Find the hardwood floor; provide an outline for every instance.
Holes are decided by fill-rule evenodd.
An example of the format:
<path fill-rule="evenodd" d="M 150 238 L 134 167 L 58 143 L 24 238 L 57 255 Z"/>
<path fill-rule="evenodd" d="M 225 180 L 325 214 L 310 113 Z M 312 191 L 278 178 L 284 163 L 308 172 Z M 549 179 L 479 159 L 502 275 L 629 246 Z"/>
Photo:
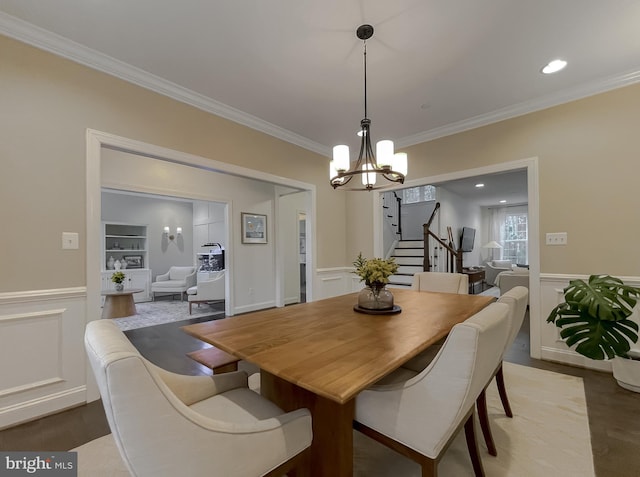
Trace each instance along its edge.
<path fill-rule="evenodd" d="M 620 388 L 609 373 L 599 372 L 531 359 L 529 355 L 529 323 L 527 315 L 523 327 L 514 344 L 505 357 L 505 361 L 582 377 L 584 380 L 595 469 L 597 477 L 636 477 L 640 472 L 640 395 Z M 52 450 L 67 450 L 110 433 L 100 401 L 88 404 L 11 428 L 0 431 L 0 449 L 29 451 Z M 209 370 L 187 357 L 186 353 L 201 348 L 202 343 L 181 331 L 180 326 L 208 319 L 198 318 L 189 321 L 155 326 L 126 332 L 127 336 L 146 358 L 165 369 L 184 374 L 210 374 Z M 240 368 L 251 373 L 257 371 L 254 365 L 240 361 Z"/>

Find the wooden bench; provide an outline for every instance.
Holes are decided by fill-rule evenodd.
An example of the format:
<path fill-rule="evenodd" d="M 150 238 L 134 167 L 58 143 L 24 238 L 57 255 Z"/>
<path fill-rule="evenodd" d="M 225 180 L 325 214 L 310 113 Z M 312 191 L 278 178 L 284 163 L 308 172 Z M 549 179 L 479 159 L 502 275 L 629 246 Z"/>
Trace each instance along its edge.
<path fill-rule="evenodd" d="M 211 347 L 187 353 L 187 356 L 206 367 L 211 369 L 214 374 L 218 374 L 233 371 L 237 371 L 240 359 L 215 347 Z"/>

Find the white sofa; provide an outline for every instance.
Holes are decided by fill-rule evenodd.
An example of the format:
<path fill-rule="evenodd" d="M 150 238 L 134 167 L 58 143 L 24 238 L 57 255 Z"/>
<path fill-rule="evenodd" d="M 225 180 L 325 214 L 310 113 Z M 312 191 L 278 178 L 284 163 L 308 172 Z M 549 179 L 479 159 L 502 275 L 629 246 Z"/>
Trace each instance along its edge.
<path fill-rule="evenodd" d="M 499 273 L 506 271 L 510 271 L 512 267 L 512 264 L 510 260 L 493 260 L 486 263 L 485 270 L 485 280 L 487 284 L 492 285 L 496 285 L 496 278 Z"/>
<path fill-rule="evenodd" d="M 496 286 L 498 286 L 500 290 L 500 295 L 504 295 L 508 291 L 517 286 L 522 286 L 529 289 L 529 271 L 527 268 L 519 267 L 513 267 L 513 270 L 501 272 L 496 278 Z"/>
<path fill-rule="evenodd" d="M 196 285 L 196 268 L 192 266 L 172 266 L 167 273 L 156 276 L 156 281 L 152 283 L 151 288 L 152 298 L 155 299 L 155 293 L 180 293 L 182 302 L 184 292 L 185 292 L 191 287 Z"/>

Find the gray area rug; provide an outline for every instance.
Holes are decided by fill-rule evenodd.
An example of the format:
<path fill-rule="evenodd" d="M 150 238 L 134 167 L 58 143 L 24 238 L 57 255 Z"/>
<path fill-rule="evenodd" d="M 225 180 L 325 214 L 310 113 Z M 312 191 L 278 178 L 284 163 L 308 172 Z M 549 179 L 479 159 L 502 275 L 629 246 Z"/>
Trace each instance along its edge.
<path fill-rule="evenodd" d="M 189 313 L 187 301 L 172 300 L 161 300 L 159 301 L 136 303 L 136 308 L 137 314 L 133 316 L 113 319 L 120 329 L 124 331 L 162 324 L 207 316 L 217 317 L 224 316 L 224 302 L 215 302 L 210 305 L 207 304 L 193 305 L 191 316 Z"/>
<path fill-rule="evenodd" d="M 512 419 L 505 417 L 494 382 L 487 389 L 488 410 L 493 433 L 498 451 L 498 457 L 488 455 L 478 425 L 478 438 L 485 474 L 492 477 L 594 477 L 594 471 L 584 387 L 582 378 L 506 363 L 504 369 L 507 388 L 514 415 Z M 361 434 L 354 431 L 354 477 L 420 477 L 421 473 L 418 465 Z M 78 477 L 121 477 L 130 475 L 121 460 L 112 436 L 107 435 L 74 449 L 78 454 Z M 439 477 L 457 477 L 474 476 L 462 431 L 447 451 L 439 466 Z M 188 462 L 185 466 L 185 476 L 188 475 Z"/>

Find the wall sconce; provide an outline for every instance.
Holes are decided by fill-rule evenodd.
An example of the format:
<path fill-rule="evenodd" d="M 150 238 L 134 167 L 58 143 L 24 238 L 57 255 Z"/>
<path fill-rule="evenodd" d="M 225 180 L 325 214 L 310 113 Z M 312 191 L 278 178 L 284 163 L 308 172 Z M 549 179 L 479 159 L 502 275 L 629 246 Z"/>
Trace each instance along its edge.
<path fill-rule="evenodd" d="M 172 241 L 177 237 L 170 233 L 170 228 L 169 226 L 165 226 L 163 230 L 163 232 L 164 236 L 168 238 L 171 242 Z M 177 227 L 176 230 L 176 234 L 178 235 L 182 235 L 182 227 Z"/>

